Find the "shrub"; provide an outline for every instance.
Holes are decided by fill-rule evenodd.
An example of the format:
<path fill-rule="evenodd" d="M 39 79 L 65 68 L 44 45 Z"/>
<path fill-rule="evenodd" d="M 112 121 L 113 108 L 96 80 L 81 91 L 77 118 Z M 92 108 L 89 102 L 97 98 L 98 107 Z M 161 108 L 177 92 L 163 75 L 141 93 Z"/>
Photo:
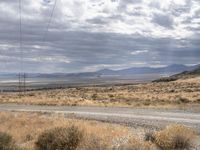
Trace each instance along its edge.
<path fill-rule="evenodd" d="M 91 98 L 94 100 L 95 100 L 99 97 L 98 96 L 95 92 L 95 94 L 92 94 Z"/>
<path fill-rule="evenodd" d="M 12 138 L 9 134 L 2 132 L 0 132 L 0 150 L 16 150 L 17 148 Z"/>
<path fill-rule="evenodd" d="M 59 127 L 61 128 L 56 128 L 49 130 L 48 130 L 44 132 L 40 135 L 39 136 L 37 141 L 36 142 L 36 149 L 39 150 L 74 150 L 77 148 L 81 141 L 83 136 L 83 132 L 77 127 L 73 125 L 72 126 L 65 128 Z"/>
<path fill-rule="evenodd" d="M 190 101 L 186 98 L 180 97 L 179 100 L 181 103 L 189 103 Z"/>
<path fill-rule="evenodd" d="M 28 93 L 27 96 L 33 97 L 34 95 L 35 97 L 35 93 Z"/>
<path fill-rule="evenodd" d="M 30 141 L 34 139 L 32 135 L 31 134 L 27 134 L 25 138 L 25 141 Z"/>
<path fill-rule="evenodd" d="M 200 103 L 200 99 L 198 99 L 194 101 L 197 103 Z"/>
<path fill-rule="evenodd" d="M 189 148 L 191 145 L 191 141 L 195 135 L 193 130 L 185 126 L 181 125 L 171 125 L 167 127 L 167 128 L 156 133 L 155 134 L 155 144 L 157 144 L 161 149 L 165 150 L 182 149 L 189 149 Z"/>
<path fill-rule="evenodd" d="M 151 82 L 169 82 L 178 80 L 178 78 L 176 77 L 165 77 L 158 79 Z"/>
<path fill-rule="evenodd" d="M 144 140 L 147 141 L 154 142 L 155 140 L 155 133 L 151 131 L 147 132 L 145 134 Z"/>

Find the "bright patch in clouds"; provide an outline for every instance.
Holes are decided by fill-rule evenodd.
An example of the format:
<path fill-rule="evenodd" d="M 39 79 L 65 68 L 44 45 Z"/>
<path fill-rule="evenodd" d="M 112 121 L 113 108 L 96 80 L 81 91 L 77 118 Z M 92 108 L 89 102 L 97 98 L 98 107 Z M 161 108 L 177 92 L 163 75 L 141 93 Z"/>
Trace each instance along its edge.
<path fill-rule="evenodd" d="M 136 55 L 144 53 L 148 53 L 148 50 L 139 50 L 131 52 L 131 55 Z"/>

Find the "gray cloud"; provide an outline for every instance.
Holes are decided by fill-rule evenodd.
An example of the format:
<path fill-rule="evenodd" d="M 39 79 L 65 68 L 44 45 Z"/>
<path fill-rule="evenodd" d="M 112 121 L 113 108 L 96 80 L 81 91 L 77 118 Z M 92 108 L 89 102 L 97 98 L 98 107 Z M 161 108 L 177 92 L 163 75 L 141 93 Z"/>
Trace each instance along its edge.
<path fill-rule="evenodd" d="M 188 5 L 169 4 L 169 7 L 166 8 L 167 4 L 163 6 L 161 2 L 153 3 L 148 1 L 134 0 L 106 1 L 78 1 L 74 0 L 69 2 L 62 0 L 57 4 L 49 30 L 44 42 L 43 41 L 44 32 L 51 12 L 53 1 L 46 3 L 43 1 L 23 0 L 22 32 L 23 56 L 24 70 L 28 72 L 68 72 L 91 71 L 98 69 L 107 68 L 116 69 L 137 66 L 167 65 L 172 63 L 191 64 L 199 63 L 200 54 L 199 49 L 200 38 L 198 24 L 199 9 L 196 1 L 188 1 Z M 16 72 L 20 70 L 20 63 L 21 59 L 19 47 L 19 14 L 17 1 L 8 0 L 0 3 L 0 72 Z"/>
<path fill-rule="evenodd" d="M 164 14 L 154 14 L 152 21 L 157 24 L 164 27 L 169 28 L 173 28 L 173 24 L 175 23 L 173 23 L 173 19 L 170 15 Z"/>

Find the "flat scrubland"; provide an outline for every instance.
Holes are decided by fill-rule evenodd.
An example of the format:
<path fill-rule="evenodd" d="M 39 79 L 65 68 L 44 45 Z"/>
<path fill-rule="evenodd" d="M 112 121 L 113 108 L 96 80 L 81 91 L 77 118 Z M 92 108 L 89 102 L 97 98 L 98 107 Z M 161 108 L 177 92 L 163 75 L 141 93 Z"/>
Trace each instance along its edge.
<path fill-rule="evenodd" d="M 0 103 L 14 103 L 27 104 L 50 105 L 70 105 L 74 106 L 78 105 L 97 106 L 111 106 L 150 107 L 197 107 L 197 109 L 200 105 L 200 77 L 193 78 L 185 79 L 180 79 L 176 81 L 169 82 L 149 83 L 144 83 L 132 85 L 111 86 L 107 86 L 95 87 L 97 86 L 84 87 L 68 88 L 64 89 L 52 90 L 32 91 L 28 92 L 23 96 L 18 96 L 18 93 L 0 93 Z"/>
<path fill-rule="evenodd" d="M 0 112 L 0 150 L 4 146 L 5 150 L 19 149 L 26 150 L 46 150 L 44 149 L 52 150 L 56 149 L 60 150 L 64 149 L 69 150 L 137 150 L 159 150 L 188 149 L 193 148 L 197 146 L 197 142 L 199 138 L 194 130 L 182 125 L 175 124 L 159 130 L 155 131 L 150 131 L 145 129 L 139 128 L 133 128 L 125 126 L 94 121 L 70 119 L 65 118 L 62 114 L 35 113 L 13 112 Z"/>

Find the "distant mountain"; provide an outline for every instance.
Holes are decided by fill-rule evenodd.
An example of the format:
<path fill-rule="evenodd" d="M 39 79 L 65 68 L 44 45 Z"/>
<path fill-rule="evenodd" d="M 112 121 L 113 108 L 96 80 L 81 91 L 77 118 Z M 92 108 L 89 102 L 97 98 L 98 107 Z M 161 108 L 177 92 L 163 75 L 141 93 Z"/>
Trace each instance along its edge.
<path fill-rule="evenodd" d="M 200 76 L 200 66 L 190 71 L 185 71 L 181 73 L 180 73 L 172 76 L 177 77 L 191 76 Z"/>
<path fill-rule="evenodd" d="M 100 73 L 102 75 L 126 75 L 143 74 L 170 74 L 168 75 L 178 73 L 180 72 L 193 70 L 195 68 L 199 66 L 188 66 L 176 64 L 172 64 L 174 65 L 170 65 L 165 67 L 152 68 L 154 67 L 134 67 L 126 69 L 119 70 L 113 71 L 115 70 L 105 69 L 101 70 L 96 73 Z"/>
<path fill-rule="evenodd" d="M 103 69 L 98 71 L 95 73 L 99 73 L 99 75 L 114 75 L 118 72 L 110 69 Z"/>
<path fill-rule="evenodd" d="M 200 76 L 200 65 L 198 65 L 197 68 L 193 69 L 189 71 L 184 71 L 180 73 L 173 75 L 169 77 L 160 78 L 160 79 L 153 81 L 154 82 L 166 82 L 175 81 L 179 79 L 193 78 L 194 77 Z"/>
<path fill-rule="evenodd" d="M 91 78 L 109 76 L 125 76 L 142 75 L 154 74 L 169 75 L 176 74 L 185 71 L 190 71 L 196 68 L 200 67 L 200 65 L 191 66 L 187 66 L 178 64 L 175 64 L 164 67 L 160 67 L 156 68 L 150 67 L 135 67 L 124 69 L 119 70 L 103 69 L 95 72 L 91 72 L 73 73 L 27 73 L 26 76 L 30 78 L 63 78 L 67 77 L 68 78 Z M 0 73 L 0 77 L 7 76 L 13 77 L 13 76 L 17 77 L 18 75 L 18 73 Z"/>

